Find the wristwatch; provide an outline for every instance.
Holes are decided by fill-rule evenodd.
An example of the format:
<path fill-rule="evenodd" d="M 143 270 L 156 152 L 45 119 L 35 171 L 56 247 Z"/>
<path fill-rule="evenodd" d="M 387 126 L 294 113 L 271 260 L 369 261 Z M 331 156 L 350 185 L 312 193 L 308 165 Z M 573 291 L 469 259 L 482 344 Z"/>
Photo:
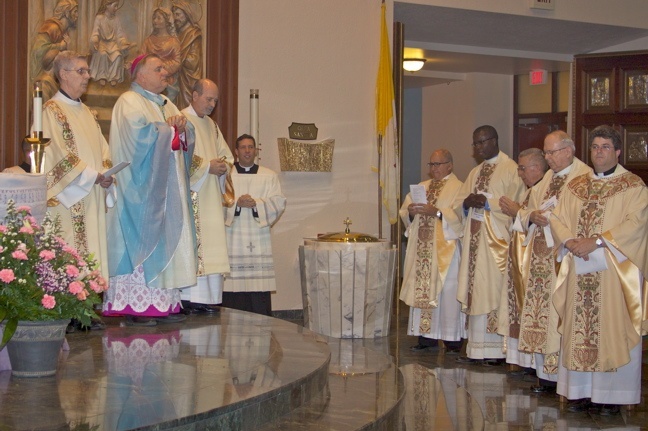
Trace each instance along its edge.
<path fill-rule="evenodd" d="M 597 236 L 595 243 L 597 247 L 603 247 L 604 243 L 603 239 L 599 236 Z"/>

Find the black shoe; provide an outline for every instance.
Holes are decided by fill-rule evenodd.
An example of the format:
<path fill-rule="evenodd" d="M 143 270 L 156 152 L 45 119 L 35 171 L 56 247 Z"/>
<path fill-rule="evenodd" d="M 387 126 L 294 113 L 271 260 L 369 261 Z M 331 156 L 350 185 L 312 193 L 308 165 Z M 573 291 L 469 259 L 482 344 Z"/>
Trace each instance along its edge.
<path fill-rule="evenodd" d="M 132 326 L 149 327 L 157 325 L 156 319 L 144 317 L 128 315 L 126 317 L 126 322 L 125 322 L 127 326 Z"/>
<path fill-rule="evenodd" d="M 215 314 L 219 312 L 221 310 L 217 307 L 205 304 L 193 304 L 189 309 L 190 314 Z"/>
<path fill-rule="evenodd" d="M 540 394 L 552 394 L 556 392 L 556 386 L 542 385 L 534 385 L 530 387 L 530 389 L 531 393 Z"/>
<path fill-rule="evenodd" d="M 620 414 L 620 407 L 619 405 L 609 404 L 605 404 L 600 407 L 600 408 L 598 412 L 601 416 L 611 416 Z"/>
<path fill-rule="evenodd" d="M 437 347 L 437 345 L 428 345 L 418 344 L 413 346 L 412 346 L 409 348 L 411 351 L 418 352 L 424 351 L 428 349 L 431 349 Z"/>
<path fill-rule="evenodd" d="M 500 366 L 504 365 L 505 363 L 505 359 L 501 358 L 497 359 L 484 359 L 482 365 L 489 367 Z"/>
<path fill-rule="evenodd" d="M 482 360 L 469 358 L 465 356 L 460 356 L 455 359 L 456 362 L 460 363 L 473 364 L 477 364 L 483 362 Z"/>
<path fill-rule="evenodd" d="M 589 398 L 583 398 L 585 399 L 570 400 L 567 407 L 567 411 L 572 412 L 585 412 L 590 410 L 594 406 Z"/>
<path fill-rule="evenodd" d="M 82 331 L 83 330 L 92 330 L 90 331 L 104 330 L 106 329 L 106 325 L 101 320 L 97 319 L 93 319 L 91 320 L 91 324 L 88 328 L 88 326 L 81 326 Z"/>
<path fill-rule="evenodd" d="M 159 324 L 164 324 L 179 323 L 185 321 L 187 318 L 187 316 L 183 314 L 179 313 L 175 314 L 170 314 L 166 316 L 162 317 L 155 317 L 154 321 L 158 323 Z"/>
<path fill-rule="evenodd" d="M 66 330 L 66 334 L 70 334 L 76 332 L 77 329 L 75 324 L 74 321 L 72 321 L 67 325 Z"/>

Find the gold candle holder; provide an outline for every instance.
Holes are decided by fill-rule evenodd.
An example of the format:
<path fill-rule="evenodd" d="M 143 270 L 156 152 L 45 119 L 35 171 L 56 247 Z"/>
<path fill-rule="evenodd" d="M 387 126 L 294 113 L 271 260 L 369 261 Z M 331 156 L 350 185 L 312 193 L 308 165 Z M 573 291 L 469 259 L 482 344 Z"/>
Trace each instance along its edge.
<path fill-rule="evenodd" d="M 30 154 L 31 174 L 40 174 L 44 173 L 45 149 L 49 144 L 51 138 L 43 138 L 42 131 L 38 132 L 32 132 L 30 137 L 26 138 L 30 145 Z"/>

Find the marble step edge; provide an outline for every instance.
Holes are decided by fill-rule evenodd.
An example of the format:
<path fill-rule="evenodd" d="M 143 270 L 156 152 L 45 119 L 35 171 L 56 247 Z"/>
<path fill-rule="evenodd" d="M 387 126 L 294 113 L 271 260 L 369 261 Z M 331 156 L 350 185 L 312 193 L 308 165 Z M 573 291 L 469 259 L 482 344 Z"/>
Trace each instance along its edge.
<path fill-rule="evenodd" d="M 322 418 L 326 416 L 328 418 L 332 415 L 336 415 L 337 412 L 328 411 L 331 407 L 331 397 L 335 397 L 335 390 L 330 383 L 327 387 L 319 396 L 312 399 L 307 403 L 272 422 L 267 424 L 262 428 L 256 428 L 255 431 L 270 431 L 274 430 L 291 431 L 322 431 L 339 428 L 330 428 L 340 424 L 338 423 L 322 422 Z M 405 398 L 405 388 L 403 375 L 401 371 L 397 369 L 398 385 L 398 397 L 391 406 L 378 417 L 371 421 L 361 424 L 354 428 L 350 427 L 343 429 L 347 431 L 405 431 L 405 426 L 403 405 Z M 349 412 L 342 412 L 340 416 L 349 415 Z M 350 411 L 353 415 L 354 406 L 350 406 Z M 348 379 L 345 384 L 352 383 L 352 379 Z M 330 374 L 332 378 L 342 377 Z"/>
<path fill-rule="evenodd" d="M 253 398 L 234 403 L 206 412 L 175 420 L 168 424 L 156 424 L 153 429 L 160 431 L 167 430 L 180 431 L 224 430 L 235 431 L 257 430 L 262 426 L 298 408 L 320 394 L 328 384 L 328 370 L 330 359 L 330 354 L 325 362 L 310 373 L 288 384 Z"/>

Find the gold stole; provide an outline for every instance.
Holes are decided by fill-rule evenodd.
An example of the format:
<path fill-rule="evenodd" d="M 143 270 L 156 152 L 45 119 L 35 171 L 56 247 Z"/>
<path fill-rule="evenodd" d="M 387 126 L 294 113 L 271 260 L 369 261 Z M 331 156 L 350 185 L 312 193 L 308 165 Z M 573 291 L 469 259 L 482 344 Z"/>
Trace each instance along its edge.
<path fill-rule="evenodd" d="M 482 222 L 470 218 L 469 222 L 470 232 L 470 238 L 468 248 L 468 281 L 469 283 L 467 295 L 466 314 L 470 314 L 470 310 L 472 303 L 472 294 L 474 287 L 474 282 L 479 238 L 481 231 Z M 472 192 L 475 193 L 482 191 L 487 192 L 490 179 L 495 169 L 496 165 L 483 162 Z"/>
<path fill-rule="evenodd" d="M 551 294 L 554 287 L 553 282 L 556 271 L 554 252 L 547 247 L 543 228 L 536 227 L 532 240 L 528 247 L 531 251 L 529 255 L 529 270 L 525 278 L 527 286 L 523 288 L 517 299 L 520 305 L 520 309 L 524 316 L 519 339 L 519 350 L 529 353 L 538 353 L 547 354 L 548 330 L 551 302 Z M 554 197 L 558 197 L 567 177 L 567 175 L 553 177 L 542 199 L 545 201 Z M 556 361 L 545 358 L 544 370 L 548 375 L 557 373 Z"/>

